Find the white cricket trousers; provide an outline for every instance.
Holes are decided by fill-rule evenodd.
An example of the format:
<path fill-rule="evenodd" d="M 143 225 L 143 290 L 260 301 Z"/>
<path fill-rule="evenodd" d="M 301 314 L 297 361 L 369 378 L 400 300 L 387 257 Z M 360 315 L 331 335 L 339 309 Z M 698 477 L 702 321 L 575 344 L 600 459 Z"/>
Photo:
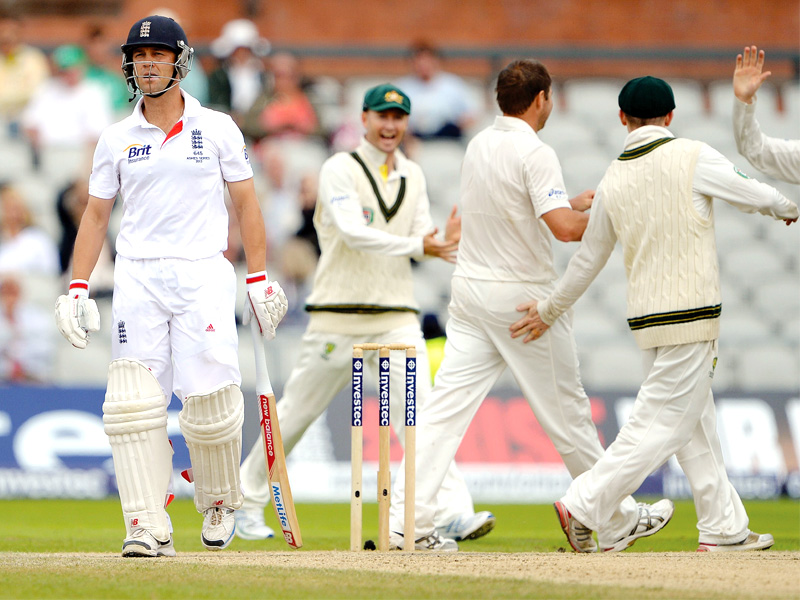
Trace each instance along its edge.
<path fill-rule="evenodd" d="M 327 408 L 338 393 L 351 383 L 353 345 L 359 343 L 399 343 L 417 346 L 417 403 L 420 411 L 430 400 L 430 373 L 426 348 L 419 326 L 411 325 L 376 335 L 346 335 L 306 331 L 303 337 L 301 355 L 289 378 L 277 403 L 277 411 L 285 450 L 287 455 L 301 438 L 306 430 Z M 475 512 L 472 500 L 463 478 L 450 457 L 450 463 L 443 469 L 447 473 L 437 482 L 434 502 L 439 504 L 436 520 L 437 525 L 445 525 L 457 517 Z M 271 501 L 262 441 L 260 437 L 242 464 L 241 475 L 245 498 L 242 510 L 262 510 Z M 390 417 L 393 429 L 402 444 L 404 440 L 405 387 L 405 355 L 401 352 L 392 352 L 390 379 Z M 365 372 L 364 389 L 377 388 L 378 376 L 378 351 L 364 352 Z M 365 423 L 363 427 L 379 427 L 377 422 Z"/>
<path fill-rule="evenodd" d="M 135 358 L 148 366 L 160 382 L 168 405 L 173 392 L 183 402 L 188 395 L 213 391 L 231 383 L 240 385 L 241 381 L 238 360 L 238 338 L 235 320 L 236 278 L 232 264 L 220 253 L 210 258 L 195 260 L 171 258 L 133 260 L 117 256 L 115 263 L 115 284 L 112 305 L 112 358 Z"/>
<path fill-rule="evenodd" d="M 417 539 L 430 534 L 434 527 L 435 493 L 473 418 L 484 399 L 506 367 L 510 369 L 540 424 L 553 443 L 573 477 L 589 469 L 603 453 L 591 412 L 590 402 L 580 381 L 576 347 L 572 332 L 571 313 L 563 316 L 537 341 L 524 344 L 522 338 L 512 339 L 508 327 L 521 317 L 515 306 L 532 299 L 546 297 L 552 289 L 552 284 L 539 284 L 480 281 L 453 277 L 444 358 L 438 371 L 430 400 L 417 413 L 416 495 L 415 534 Z M 610 523 L 597 532 L 603 542 L 606 530 L 633 526 L 638 516 L 638 509 L 633 498 L 622 497 L 609 518 Z M 404 463 L 393 486 L 390 523 L 391 531 L 403 532 L 404 516 Z"/>
<path fill-rule="evenodd" d="M 711 387 L 718 343 L 713 341 L 661 347 L 645 350 L 643 356 L 646 378 L 637 396 L 631 415 L 603 456 L 591 469 L 574 480 L 562 500 L 576 519 L 593 529 L 606 522 L 620 499 L 635 491 L 649 475 L 675 454 L 692 488 L 697 516 L 700 543 L 726 544 L 740 542 L 749 534 L 747 513 L 736 491 L 728 479 L 716 427 L 716 414 Z M 628 534 L 630 530 L 618 529 L 618 538 Z"/>

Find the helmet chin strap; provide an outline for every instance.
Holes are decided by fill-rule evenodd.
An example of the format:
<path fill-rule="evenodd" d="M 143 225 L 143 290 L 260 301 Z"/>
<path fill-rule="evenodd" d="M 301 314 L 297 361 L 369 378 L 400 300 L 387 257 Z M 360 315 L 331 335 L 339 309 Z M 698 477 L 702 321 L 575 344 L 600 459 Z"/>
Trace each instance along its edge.
<path fill-rule="evenodd" d="M 129 102 L 131 102 L 136 98 L 137 94 L 153 98 L 158 98 L 165 94 L 165 93 L 179 84 L 181 80 L 179 76 L 177 65 L 174 68 L 172 77 L 167 78 L 158 76 L 161 78 L 170 79 L 173 83 L 164 89 L 158 92 L 143 92 L 136 82 L 136 75 L 133 76 L 134 89 L 130 98 L 129 97 Z"/>

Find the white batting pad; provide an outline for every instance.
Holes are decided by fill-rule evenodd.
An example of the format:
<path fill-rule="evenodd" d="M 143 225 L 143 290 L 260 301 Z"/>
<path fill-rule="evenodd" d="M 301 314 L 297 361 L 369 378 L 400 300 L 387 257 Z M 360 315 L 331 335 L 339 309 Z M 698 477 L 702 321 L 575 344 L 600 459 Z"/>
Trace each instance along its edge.
<path fill-rule="evenodd" d="M 156 378 L 145 365 L 138 361 L 129 359 L 118 359 L 111 362 L 109 369 L 109 382 L 103 406 L 104 429 L 109 438 L 120 497 L 128 536 L 134 529 L 143 528 L 149 530 L 159 541 L 167 541 L 170 537 L 170 530 L 165 505 L 172 469 L 172 450 L 167 433 L 167 401 Z"/>
<path fill-rule="evenodd" d="M 215 506 L 223 506 L 236 509 L 241 506 L 243 499 L 240 480 L 241 445 L 244 414 L 244 400 L 238 385 L 231 384 L 211 393 L 187 396 L 179 416 L 180 426 L 190 453 L 195 487 L 195 505 L 199 512 Z"/>

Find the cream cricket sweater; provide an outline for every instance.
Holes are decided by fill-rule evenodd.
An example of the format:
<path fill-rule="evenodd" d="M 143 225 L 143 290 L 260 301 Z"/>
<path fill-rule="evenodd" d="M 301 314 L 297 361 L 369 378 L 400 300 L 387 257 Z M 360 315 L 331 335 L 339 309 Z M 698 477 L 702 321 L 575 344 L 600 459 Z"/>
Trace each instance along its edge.
<path fill-rule="evenodd" d="M 711 340 L 718 338 L 721 307 L 718 266 L 713 224 L 713 211 L 706 219 L 693 207 L 692 188 L 694 170 L 701 144 L 687 139 L 662 138 L 625 152 L 610 166 L 599 187 L 605 206 L 621 244 L 628 279 L 627 302 L 628 322 L 641 349 Z"/>
<path fill-rule="evenodd" d="M 321 249 L 321 256 L 316 271 L 313 289 L 307 300 L 306 310 L 311 313 L 310 330 L 347 334 L 375 334 L 418 322 L 416 316 L 418 306 L 414 297 L 410 257 L 388 255 L 357 250 L 349 246 L 330 218 L 324 218 L 323 211 L 332 210 L 329 202 L 318 201 L 315 211 L 314 220 Z M 384 157 L 363 142 L 356 153 L 339 153 L 330 158 L 329 167 L 346 171 L 353 182 L 368 227 L 380 229 L 398 236 L 422 235 L 413 230 L 419 195 L 424 193 L 424 177 L 419 166 L 397 153 L 396 158 L 400 161 L 402 177 L 388 182 L 381 176 L 378 159 Z"/>

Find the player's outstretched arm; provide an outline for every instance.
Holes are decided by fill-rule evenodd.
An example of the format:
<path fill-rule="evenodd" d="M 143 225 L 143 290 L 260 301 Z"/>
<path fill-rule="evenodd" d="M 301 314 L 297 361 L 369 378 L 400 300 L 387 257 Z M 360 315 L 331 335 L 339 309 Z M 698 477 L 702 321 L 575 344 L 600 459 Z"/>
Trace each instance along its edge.
<path fill-rule="evenodd" d="M 734 93 L 737 99 L 747 104 L 751 103 L 754 96 L 764 81 L 771 75 L 770 71 L 762 72 L 765 60 L 765 54 L 763 50 L 759 51 L 755 45 L 749 47 L 745 47 L 742 54 L 737 55 L 735 68 L 733 76 L 733 83 Z"/>

